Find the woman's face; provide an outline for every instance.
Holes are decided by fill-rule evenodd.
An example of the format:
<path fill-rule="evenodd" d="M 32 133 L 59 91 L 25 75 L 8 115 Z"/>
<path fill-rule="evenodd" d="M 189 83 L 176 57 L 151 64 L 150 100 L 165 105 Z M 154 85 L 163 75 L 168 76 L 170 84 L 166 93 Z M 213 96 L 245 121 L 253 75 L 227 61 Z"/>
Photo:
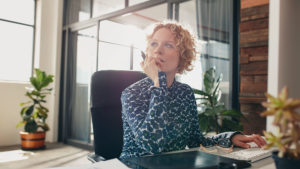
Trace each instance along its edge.
<path fill-rule="evenodd" d="M 179 52 L 177 47 L 176 46 L 176 41 L 175 36 L 169 29 L 165 28 L 161 28 L 155 32 L 151 40 L 150 41 L 147 52 L 148 56 L 149 57 L 153 57 L 161 61 L 157 64 L 160 70 L 167 73 L 167 74 L 171 73 L 175 75 L 177 73 L 177 69 L 179 62 L 180 58 L 179 57 Z"/>

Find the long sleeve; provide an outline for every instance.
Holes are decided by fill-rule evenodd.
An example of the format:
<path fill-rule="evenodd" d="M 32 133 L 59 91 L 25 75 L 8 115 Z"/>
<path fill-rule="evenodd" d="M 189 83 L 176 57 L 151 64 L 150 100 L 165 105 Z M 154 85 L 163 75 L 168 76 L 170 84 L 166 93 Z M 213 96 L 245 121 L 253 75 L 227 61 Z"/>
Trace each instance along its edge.
<path fill-rule="evenodd" d="M 167 85 L 165 73 L 159 71 L 159 79 L 160 87 L 150 86 L 150 100 L 148 108 L 145 109 L 146 105 L 142 106 L 138 106 L 140 100 L 138 100 L 137 96 L 130 93 L 123 92 L 121 99 L 123 107 L 122 108 L 122 112 L 124 120 L 127 121 L 130 128 L 134 136 L 134 138 L 139 147 L 152 154 L 162 152 L 163 148 L 167 141 L 166 137 L 167 133 L 167 126 L 166 115 L 168 111 L 168 104 L 166 100 Z"/>

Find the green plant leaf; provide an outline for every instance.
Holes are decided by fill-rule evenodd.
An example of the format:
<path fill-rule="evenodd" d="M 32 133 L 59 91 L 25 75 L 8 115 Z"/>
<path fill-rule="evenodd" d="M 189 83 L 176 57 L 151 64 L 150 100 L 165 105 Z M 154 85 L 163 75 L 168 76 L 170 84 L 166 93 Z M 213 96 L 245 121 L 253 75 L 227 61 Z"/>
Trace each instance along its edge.
<path fill-rule="evenodd" d="M 20 103 L 20 105 L 21 107 L 27 104 L 31 103 L 31 101 L 26 102 Z"/>
<path fill-rule="evenodd" d="M 35 90 L 31 92 L 33 94 L 31 95 L 39 96 L 42 94 L 38 91 Z"/>
<path fill-rule="evenodd" d="M 232 131 L 242 131 L 243 129 L 242 125 L 239 122 L 225 118 L 224 118 L 222 122 L 221 132 Z"/>
<path fill-rule="evenodd" d="M 36 122 L 34 121 L 36 120 L 31 120 L 26 123 L 24 128 L 26 132 L 33 133 L 37 131 L 38 126 Z"/>
<path fill-rule="evenodd" d="M 211 108 L 207 107 L 203 112 L 204 115 L 209 116 L 215 116 L 215 111 Z"/>
<path fill-rule="evenodd" d="M 205 97 L 202 97 L 198 98 L 194 98 L 197 100 L 207 100 L 209 98 Z"/>
<path fill-rule="evenodd" d="M 211 94 L 214 86 L 215 80 L 215 68 L 211 68 L 207 70 L 204 75 L 204 89 L 205 89 L 204 91 L 209 94 Z"/>
<path fill-rule="evenodd" d="M 225 106 L 222 104 L 218 104 L 220 105 L 216 105 L 214 108 L 215 111 L 217 115 L 221 115 L 222 111 L 223 113 L 225 109 Z"/>
<path fill-rule="evenodd" d="M 209 97 L 211 96 L 207 93 L 201 90 L 196 89 L 192 89 L 194 90 L 194 93 L 201 95 L 203 95 Z"/>
<path fill-rule="evenodd" d="M 34 98 L 32 96 L 31 92 L 26 92 L 26 94 L 25 95 L 29 97 L 29 98 L 33 100 Z"/>
<path fill-rule="evenodd" d="M 234 110 L 225 110 L 227 111 L 223 111 L 221 114 L 225 116 L 228 116 L 238 118 L 243 118 L 241 117 L 245 118 L 243 114 L 241 112 Z"/>
<path fill-rule="evenodd" d="M 212 95 L 214 96 L 212 97 L 215 97 L 217 92 L 219 92 L 220 88 L 219 87 L 220 83 L 219 79 L 221 78 L 219 77 L 216 83 L 216 86 L 215 87 Z"/>
<path fill-rule="evenodd" d="M 20 112 L 20 115 L 23 116 L 26 111 L 28 108 L 29 107 L 23 107 Z"/>
<path fill-rule="evenodd" d="M 38 126 L 40 127 L 45 131 L 49 131 L 49 127 L 48 124 L 44 123 L 42 123 Z"/>
<path fill-rule="evenodd" d="M 199 116 L 199 120 L 201 132 L 203 132 L 205 135 L 208 131 L 209 125 L 208 121 L 208 117 L 204 115 L 199 115 L 198 118 Z"/>
<path fill-rule="evenodd" d="M 36 90 L 39 90 L 39 85 L 37 79 L 35 77 L 31 77 L 30 80 L 31 83 Z"/>
<path fill-rule="evenodd" d="M 41 88 L 48 86 L 52 81 L 53 83 L 53 77 L 55 76 L 51 75 L 46 76 L 46 74 L 43 75 L 45 75 L 43 80 L 42 83 L 41 87 L 43 87 Z"/>
<path fill-rule="evenodd" d="M 25 122 L 24 121 L 20 121 L 16 126 L 18 128 L 25 125 Z"/>
<path fill-rule="evenodd" d="M 34 105 L 32 105 L 26 109 L 25 114 L 27 116 L 31 116 L 33 112 L 34 108 Z"/>
<path fill-rule="evenodd" d="M 39 100 L 35 99 L 33 99 L 34 104 L 39 104 Z"/>

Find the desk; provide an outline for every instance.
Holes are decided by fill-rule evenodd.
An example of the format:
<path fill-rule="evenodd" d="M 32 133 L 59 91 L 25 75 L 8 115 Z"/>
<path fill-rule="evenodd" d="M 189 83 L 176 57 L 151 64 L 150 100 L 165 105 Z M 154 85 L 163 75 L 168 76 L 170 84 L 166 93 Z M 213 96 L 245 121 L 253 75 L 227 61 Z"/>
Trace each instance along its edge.
<path fill-rule="evenodd" d="M 262 169 L 276 169 L 276 167 L 274 161 L 272 157 L 269 157 L 264 159 L 251 163 L 252 166 L 249 168 Z M 194 148 L 183 150 L 171 152 L 168 153 L 177 153 L 181 152 L 194 151 L 200 151 L 202 150 L 198 147 Z"/>
<path fill-rule="evenodd" d="M 255 162 L 250 164 L 252 164 L 252 167 L 250 168 L 261 169 L 276 169 L 276 167 L 273 159 L 271 158 L 273 157 L 269 157 Z"/>
<path fill-rule="evenodd" d="M 234 160 L 211 154 L 203 152 L 198 148 L 194 148 L 192 149 L 184 150 L 165 153 L 159 155 L 149 156 L 142 157 L 138 158 L 122 159 L 121 161 L 130 167 L 135 168 L 141 169 L 148 168 L 167 168 L 165 169 L 172 168 L 199 168 L 203 167 L 208 168 L 217 168 L 217 165 L 221 162 L 228 164 L 234 163 L 239 166 L 244 167 L 249 164 L 244 161 Z M 270 157 L 265 159 L 263 159 L 250 164 L 252 166 L 247 168 L 270 169 L 274 169 L 276 168 L 272 158 Z"/>

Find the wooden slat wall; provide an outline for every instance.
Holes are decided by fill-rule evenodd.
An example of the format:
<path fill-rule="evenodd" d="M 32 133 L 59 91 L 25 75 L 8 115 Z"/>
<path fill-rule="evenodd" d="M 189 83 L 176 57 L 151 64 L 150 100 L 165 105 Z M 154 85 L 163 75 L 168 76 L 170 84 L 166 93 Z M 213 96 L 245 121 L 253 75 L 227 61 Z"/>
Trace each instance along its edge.
<path fill-rule="evenodd" d="M 262 130 L 265 130 L 266 126 L 266 119 L 261 117 L 260 117 L 258 113 L 264 110 L 260 103 L 265 100 L 264 94 L 267 90 L 267 81 L 268 59 L 268 33 L 269 11 L 269 0 L 241 0 L 240 23 L 240 92 L 240 96 L 239 98 L 241 107 L 241 111 L 245 114 L 247 121 L 243 121 L 246 134 L 258 133 L 262 133 Z"/>

